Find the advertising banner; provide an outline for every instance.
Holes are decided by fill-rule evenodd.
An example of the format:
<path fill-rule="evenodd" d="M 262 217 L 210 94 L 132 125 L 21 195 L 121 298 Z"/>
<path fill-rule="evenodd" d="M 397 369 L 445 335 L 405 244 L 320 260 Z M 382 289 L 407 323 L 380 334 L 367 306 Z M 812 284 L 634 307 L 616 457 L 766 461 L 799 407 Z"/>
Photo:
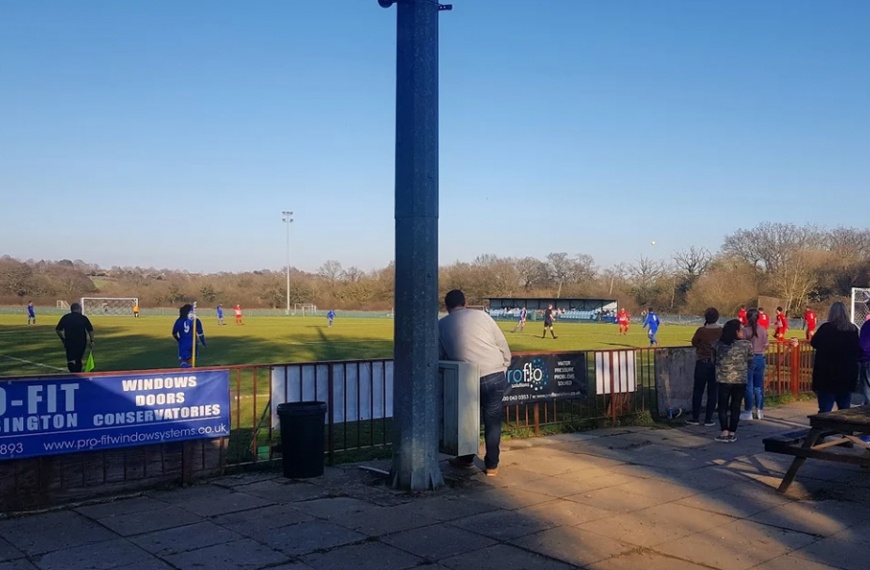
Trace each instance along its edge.
<path fill-rule="evenodd" d="M 504 403 L 509 405 L 561 398 L 586 398 L 588 393 L 586 354 L 581 352 L 547 353 L 513 356 L 507 374 L 509 389 L 503 400 Z"/>
<path fill-rule="evenodd" d="M 127 374 L 0 381 L 0 460 L 69 453 L 197 439 L 229 436 L 229 371 L 201 371 L 191 370 L 171 373 Z"/>

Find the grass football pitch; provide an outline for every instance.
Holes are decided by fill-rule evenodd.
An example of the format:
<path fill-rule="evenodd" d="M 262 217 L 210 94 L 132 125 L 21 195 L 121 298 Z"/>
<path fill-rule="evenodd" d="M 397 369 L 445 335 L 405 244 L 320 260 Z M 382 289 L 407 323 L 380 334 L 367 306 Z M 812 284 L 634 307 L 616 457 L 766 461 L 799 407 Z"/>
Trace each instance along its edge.
<path fill-rule="evenodd" d="M 225 326 L 218 326 L 213 318 L 202 318 L 208 346 L 198 353 L 197 364 L 203 366 L 300 362 L 391 357 L 393 348 L 393 320 L 386 318 L 336 318 L 333 328 L 327 328 L 325 317 L 246 317 L 243 325 L 235 325 L 230 315 Z M 143 316 L 137 319 L 127 316 L 96 316 L 91 319 L 95 329 L 94 357 L 97 372 L 173 368 L 178 366 L 176 343 L 170 335 L 174 318 L 169 316 Z M 0 315 L 0 377 L 65 373 L 65 359 L 62 346 L 54 330 L 58 316 L 41 317 L 37 325 L 27 326 L 25 315 Z M 628 336 L 618 336 L 616 325 L 560 322 L 555 325 L 557 339 L 541 338 L 542 324 L 537 322 L 529 323 L 524 332 L 511 333 L 514 321 L 500 321 L 499 326 L 504 330 L 512 351 L 566 351 L 649 346 L 646 333 L 639 325 L 633 325 Z M 661 346 L 688 346 L 696 326 L 662 325 L 657 336 Z"/>

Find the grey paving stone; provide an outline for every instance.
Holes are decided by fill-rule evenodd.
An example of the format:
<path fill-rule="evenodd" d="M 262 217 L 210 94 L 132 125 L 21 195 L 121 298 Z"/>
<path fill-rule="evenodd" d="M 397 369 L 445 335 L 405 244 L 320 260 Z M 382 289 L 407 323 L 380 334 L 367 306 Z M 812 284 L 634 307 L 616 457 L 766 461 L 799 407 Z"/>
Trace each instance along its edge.
<path fill-rule="evenodd" d="M 293 561 L 288 563 L 269 567 L 268 570 L 315 570 L 314 568 L 303 562 L 299 561 Z M 430 570 L 428 567 L 426 570 Z"/>
<path fill-rule="evenodd" d="M 556 451 L 549 449 L 534 449 L 526 451 L 521 454 L 517 453 L 508 461 L 517 465 L 518 467 L 541 474 L 550 476 L 565 473 L 584 468 L 585 464 L 573 453 Z"/>
<path fill-rule="evenodd" d="M 290 556 L 299 556 L 320 550 L 332 548 L 361 541 L 367 536 L 330 522 L 310 522 L 307 523 L 274 529 L 264 532 L 257 540 Z"/>
<path fill-rule="evenodd" d="M 439 565 L 454 570 L 465 570 L 469 569 L 480 570 L 570 570 L 576 567 L 509 545 L 500 544 L 443 560 Z"/>
<path fill-rule="evenodd" d="M 10 561 L 0 562 L 0 570 L 38 570 L 37 566 L 34 565 L 30 562 L 25 559 L 19 559 Z"/>
<path fill-rule="evenodd" d="M 811 561 L 791 554 L 781 556 L 757 566 L 752 570 L 839 570 L 838 567 L 822 563 Z"/>
<path fill-rule="evenodd" d="M 227 542 L 239 540 L 242 536 L 208 521 L 204 521 L 196 524 L 162 530 L 133 537 L 129 539 L 144 550 L 159 556 L 166 556 Z"/>
<path fill-rule="evenodd" d="M 17 549 L 27 555 L 34 556 L 57 550 L 61 550 L 117 538 L 117 535 L 95 522 L 73 511 L 57 511 L 53 512 L 14 518 L 0 521 L 0 535 L 7 540 Z"/>
<path fill-rule="evenodd" d="M 790 502 L 791 498 L 782 496 L 771 490 L 758 485 L 752 482 L 744 482 L 705 492 L 674 501 L 678 504 L 740 518 L 745 518 Z"/>
<path fill-rule="evenodd" d="M 815 542 L 816 538 L 806 534 L 772 527 L 748 521 L 737 521 L 707 531 L 664 543 L 655 547 L 654 551 L 667 555 L 724 570 L 742 570 L 750 568 Z"/>
<path fill-rule="evenodd" d="M 491 511 L 499 508 L 491 504 L 475 500 L 476 493 L 470 493 L 466 496 L 452 495 L 446 495 L 418 498 L 413 502 L 391 508 L 394 512 L 403 511 L 410 511 L 420 516 L 441 521 L 446 521 Z"/>
<path fill-rule="evenodd" d="M 200 549 L 169 555 L 164 557 L 170 564 L 180 569 L 225 570 L 253 570 L 289 561 L 286 556 L 261 544 L 250 539 L 243 539 L 237 541 L 222 543 Z"/>
<path fill-rule="evenodd" d="M 588 565 L 586 570 L 705 570 L 709 568 L 691 562 L 661 555 L 654 552 L 644 551 L 640 552 L 635 551 Z"/>
<path fill-rule="evenodd" d="M 238 491 L 264 499 L 274 503 L 285 504 L 325 497 L 329 494 L 326 489 L 312 484 L 300 482 L 282 482 L 278 480 L 265 480 L 242 486 L 234 487 Z"/>
<path fill-rule="evenodd" d="M 617 556 L 636 549 L 636 546 L 630 545 L 611 538 L 591 533 L 576 527 L 558 527 L 538 533 L 520 537 L 514 541 L 516 545 L 577 566 L 585 566 L 589 564 Z"/>
<path fill-rule="evenodd" d="M 623 489 L 629 492 L 657 498 L 672 501 L 698 494 L 700 491 L 681 484 L 664 481 L 660 479 L 642 479 L 614 487 L 615 490 Z"/>
<path fill-rule="evenodd" d="M 617 537 L 624 542 L 643 547 L 651 547 L 664 542 L 703 531 L 732 522 L 733 518 L 720 514 L 693 509 L 685 506 L 669 503 L 638 511 L 604 518 L 580 525 L 581 529 L 607 537 Z"/>
<path fill-rule="evenodd" d="M 555 500 L 518 509 L 516 512 L 521 515 L 535 520 L 546 521 L 553 526 L 575 526 L 586 522 L 614 516 L 612 512 L 569 500 Z"/>
<path fill-rule="evenodd" d="M 430 561 L 436 561 L 494 545 L 496 541 L 466 529 L 462 529 L 447 525 L 436 525 L 423 528 L 410 530 L 382 537 L 381 541 L 423 558 Z"/>
<path fill-rule="evenodd" d="M 212 522 L 239 534 L 250 537 L 255 538 L 265 531 L 273 529 L 316 520 L 312 516 L 301 512 L 288 505 L 274 505 L 257 509 L 226 514 L 213 518 Z"/>
<path fill-rule="evenodd" d="M 502 509 L 510 510 L 541 503 L 551 501 L 553 497 L 545 494 L 519 489 L 510 488 L 512 489 L 493 489 L 475 494 L 474 500 Z"/>
<path fill-rule="evenodd" d="M 104 542 L 84 545 L 53 552 L 34 558 L 34 563 L 42 570 L 106 570 L 136 563 L 144 563 L 152 559 L 151 555 L 125 539 L 120 538 Z"/>
<path fill-rule="evenodd" d="M 201 517 L 188 511 L 171 506 L 157 510 L 150 510 L 142 512 L 133 512 L 116 516 L 111 516 L 99 519 L 98 522 L 122 536 L 129 536 L 147 533 L 170 528 L 192 524 L 202 521 Z"/>
<path fill-rule="evenodd" d="M 316 553 L 303 557 L 303 562 L 318 570 L 381 570 L 385 569 L 396 570 L 402 570 L 418 566 L 423 562 L 421 558 L 379 542 L 368 542 L 361 544 L 339 547 L 324 553 Z"/>
<path fill-rule="evenodd" d="M 3 538 L 0 538 L 0 562 L 4 562 L 21 558 L 25 555 L 17 549 L 11 544 Z"/>
<path fill-rule="evenodd" d="M 413 529 L 439 523 L 438 519 L 419 513 L 413 509 L 413 503 L 391 507 L 375 507 L 359 511 L 353 511 L 344 516 L 332 517 L 331 521 L 342 526 L 364 534 L 370 537 L 375 537 L 407 529 Z"/>
<path fill-rule="evenodd" d="M 838 501 L 798 501 L 783 505 L 761 512 L 749 517 L 752 521 L 774 526 L 822 536 L 828 536 L 845 530 L 849 527 L 867 520 L 870 515 L 865 505 Z"/>
<path fill-rule="evenodd" d="M 510 540 L 528 534 L 551 528 L 555 526 L 553 522 L 537 519 L 516 511 L 509 511 L 499 510 L 452 521 L 447 524 L 499 540 Z"/>
<path fill-rule="evenodd" d="M 18 560 L 9 560 L 5 562 L 0 562 L 0 570 L 38 570 L 37 567 L 27 560 L 23 558 L 19 558 Z"/>
<path fill-rule="evenodd" d="M 317 499 L 300 503 L 294 505 L 294 508 L 305 514 L 328 520 L 335 519 L 340 519 L 352 514 L 357 513 L 373 512 L 382 507 L 355 498 L 347 497 L 328 497 L 330 498 Z"/>
<path fill-rule="evenodd" d="M 164 509 L 169 505 L 166 502 L 158 500 L 148 496 L 140 496 L 136 497 L 126 498 L 109 502 L 79 507 L 74 510 L 88 517 L 95 519 L 99 519 L 116 516 L 139 513 L 157 510 Z"/>
<path fill-rule="evenodd" d="M 219 492 L 176 502 L 174 500 L 173 505 L 203 517 L 208 517 L 220 515 L 232 512 L 254 509 L 275 504 L 274 502 L 241 492 Z"/>
<path fill-rule="evenodd" d="M 648 496 L 631 492 L 624 488 L 611 487 L 568 496 L 566 499 L 613 512 L 632 512 L 667 502 L 664 498 Z"/>
<path fill-rule="evenodd" d="M 148 560 L 139 562 L 135 562 L 131 564 L 126 564 L 117 568 L 116 570 L 175 570 L 171 565 L 157 558 L 153 558 Z"/>
<path fill-rule="evenodd" d="M 868 566 L 867 553 L 867 547 L 865 543 L 833 538 L 824 538 L 803 548 L 790 553 L 790 556 L 800 560 L 800 562 L 809 561 L 826 564 L 844 570 L 866 570 Z"/>

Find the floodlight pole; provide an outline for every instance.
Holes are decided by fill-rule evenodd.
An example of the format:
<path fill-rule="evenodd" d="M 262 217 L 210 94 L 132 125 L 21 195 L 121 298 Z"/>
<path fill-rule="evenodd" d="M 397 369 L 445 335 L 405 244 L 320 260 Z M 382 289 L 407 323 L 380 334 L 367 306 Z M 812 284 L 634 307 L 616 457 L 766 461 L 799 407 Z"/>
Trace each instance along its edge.
<path fill-rule="evenodd" d="M 286 225 L 286 307 L 285 314 L 290 316 L 290 225 L 293 221 L 292 217 L 293 213 L 292 211 L 282 211 L 282 220 Z"/>
<path fill-rule="evenodd" d="M 395 243 L 394 384 L 394 447 L 390 481 L 394 488 L 422 492 L 444 485 L 438 459 L 439 390 L 438 383 L 438 146 L 438 18 L 441 8 L 435 0 L 398 0 L 397 7 L 395 187 Z M 393 5 L 393 0 L 378 0 L 382 7 Z"/>

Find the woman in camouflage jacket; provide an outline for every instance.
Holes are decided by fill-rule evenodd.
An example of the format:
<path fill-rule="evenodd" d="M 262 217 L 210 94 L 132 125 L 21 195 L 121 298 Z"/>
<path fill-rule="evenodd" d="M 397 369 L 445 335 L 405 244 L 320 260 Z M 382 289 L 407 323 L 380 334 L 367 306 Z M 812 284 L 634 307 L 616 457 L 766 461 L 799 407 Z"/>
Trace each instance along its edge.
<path fill-rule="evenodd" d="M 740 406 L 746 390 L 748 366 L 753 359 L 753 350 L 750 342 L 742 338 L 741 326 L 739 319 L 731 319 L 723 326 L 721 338 L 714 346 L 714 355 L 718 393 L 718 409 L 721 432 L 715 441 L 726 442 L 736 442 L 736 431 L 740 417 Z"/>

